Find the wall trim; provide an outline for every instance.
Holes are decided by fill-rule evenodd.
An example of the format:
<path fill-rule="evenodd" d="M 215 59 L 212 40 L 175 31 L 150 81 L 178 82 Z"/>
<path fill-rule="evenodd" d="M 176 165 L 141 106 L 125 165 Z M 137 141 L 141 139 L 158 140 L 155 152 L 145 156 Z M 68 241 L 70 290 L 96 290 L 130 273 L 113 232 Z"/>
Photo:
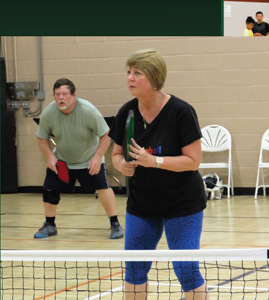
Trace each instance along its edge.
<path fill-rule="evenodd" d="M 253 187 L 235 187 L 234 190 L 236 196 L 239 195 L 252 195 L 254 198 L 255 188 Z M 42 186 L 26 186 L 22 187 L 19 187 L 18 189 L 18 193 L 42 193 Z M 126 194 L 126 187 L 122 187 L 121 189 L 118 187 L 112 187 L 113 190 L 115 194 Z M 81 187 L 77 186 L 76 186 L 74 190 L 74 193 L 88 194 L 94 194 L 94 191 L 88 192 L 82 191 Z M 261 189 L 260 187 L 258 195 L 263 195 L 262 187 Z M 225 189 L 224 192 L 225 195 L 227 195 L 227 189 Z M 269 188 L 267 188 L 268 193 L 266 194 L 269 194 Z"/>

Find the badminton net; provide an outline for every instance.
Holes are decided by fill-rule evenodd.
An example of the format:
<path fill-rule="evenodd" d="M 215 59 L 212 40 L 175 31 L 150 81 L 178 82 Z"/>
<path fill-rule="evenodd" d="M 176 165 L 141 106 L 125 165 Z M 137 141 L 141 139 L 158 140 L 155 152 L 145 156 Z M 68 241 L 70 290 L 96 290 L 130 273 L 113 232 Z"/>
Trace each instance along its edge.
<path fill-rule="evenodd" d="M 151 269 L 148 275 L 148 300 L 158 299 L 169 300 L 179 300 L 185 297 L 180 284 L 175 274 L 172 263 L 174 261 L 182 262 L 187 261 L 199 262 L 199 269 L 207 285 L 207 292 L 211 300 L 269 300 L 269 264 L 268 256 L 269 250 L 261 248 L 260 249 L 173 250 L 110 251 L 106 250 L 94 251 L 68 251 L 64 250 L 32 251 L 15 251 L 5 250 L 1 251 L 1 300 L 39 300 L 43 299 L 66 300 L 91 300 L 95 299 L 114 300 L 125 299 L 124 292 L 124 281 L 126 269 L 126 261 L 146 263 L 152 261 Z"/>

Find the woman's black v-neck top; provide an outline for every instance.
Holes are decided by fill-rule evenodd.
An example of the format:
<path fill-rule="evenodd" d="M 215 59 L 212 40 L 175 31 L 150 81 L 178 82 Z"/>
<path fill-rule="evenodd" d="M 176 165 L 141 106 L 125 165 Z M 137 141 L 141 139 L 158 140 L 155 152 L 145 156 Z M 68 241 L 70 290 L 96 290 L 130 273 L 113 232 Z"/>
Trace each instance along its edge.
<path fill-rule="evenodd" d="M 171 218 L 189 215 L 196 213 L 202 210 L 206 207 L 206 199 L 203 182 L 200 173 L 196 171 L 175 172 L 156 168 L 147 168 L 138 166 L 133 177 L 129 179 L 129 193 L 127 203 L 127 212 L 134 215 L 144 217 L 150 217 L 159 216 L 165 218 Z M 129 110 L 134 109 L 134 138 L 137 144 L 146 149 L 150 154 L 163 157 L 168 156 L 178 156 L 182 155 L 182 148 L 194 142 L 202 137 L 196 113 L 192 106 L 186 102 L 172 95 L 171 97 L 153 121 L 144 128 L 144 121 L 138 109 L 138 101 L 136 98 L 124 104 L 119 111 L 114 122 L 111 127 L 109 134 L 115 143 L 123 147 L 125 129 L 125 125 Z"/>

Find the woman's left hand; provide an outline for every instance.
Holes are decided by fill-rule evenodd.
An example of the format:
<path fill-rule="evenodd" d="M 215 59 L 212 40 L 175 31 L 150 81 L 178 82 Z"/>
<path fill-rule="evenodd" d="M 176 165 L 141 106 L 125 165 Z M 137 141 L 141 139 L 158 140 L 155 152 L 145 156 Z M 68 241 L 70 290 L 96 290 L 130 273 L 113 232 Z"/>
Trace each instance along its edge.
<path fill-rule="evenodd" d="M 129 155 L 135 160 L 128 163 L 130 163 L 130 164 L 143 166 L 144 167 L 152 167 L 154 168 L 156 164 L 155 161 L 155 156 L 152 155 L 148 153 L 145 149 L 141 147 L 136 143 L 134 139 L 132 139 L 132 145 L 130 145 L 130 150 Z"/>

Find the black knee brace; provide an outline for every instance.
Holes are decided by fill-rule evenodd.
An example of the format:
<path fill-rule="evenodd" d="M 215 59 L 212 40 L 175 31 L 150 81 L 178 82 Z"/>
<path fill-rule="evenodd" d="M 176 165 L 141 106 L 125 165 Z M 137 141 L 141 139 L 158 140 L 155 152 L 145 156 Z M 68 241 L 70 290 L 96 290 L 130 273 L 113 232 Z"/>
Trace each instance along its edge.
<path fill-rule="evenodd" d="M 58 204 L 60 200 L 60 193 L 56 191 L 53 191 L 43 190 L 43 202 L 48 203 L 54 205 L 58 205 Z"/>

